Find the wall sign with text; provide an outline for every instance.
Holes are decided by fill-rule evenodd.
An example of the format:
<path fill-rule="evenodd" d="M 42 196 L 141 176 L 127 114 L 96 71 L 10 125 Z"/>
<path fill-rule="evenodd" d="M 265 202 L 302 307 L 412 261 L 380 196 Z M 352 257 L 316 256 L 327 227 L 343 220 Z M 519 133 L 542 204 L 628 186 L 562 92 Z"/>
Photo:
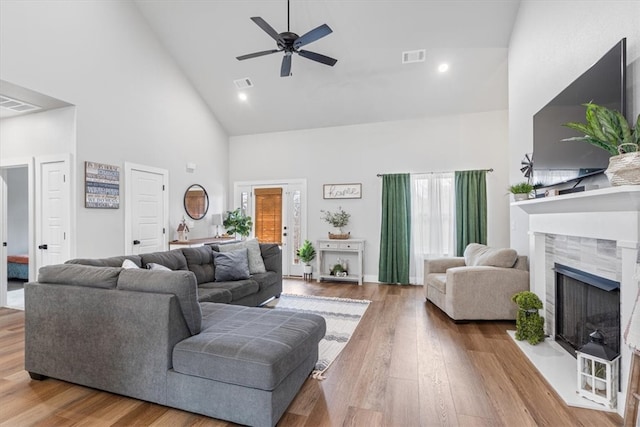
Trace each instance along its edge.
<path fill-rule="evenodd" d="M 362 198 L 362 184 L 359 183 L 355 184 L 323 184 L 323 199 L 357 199 Z"/>
<path fill-rule="evenodd" d="M 117 166 L 87 161 L 85 164 L 85 208 L 97 208 L 118 209 L 120 198 L 119 192 L 120 188 L 120 167 Z"/>

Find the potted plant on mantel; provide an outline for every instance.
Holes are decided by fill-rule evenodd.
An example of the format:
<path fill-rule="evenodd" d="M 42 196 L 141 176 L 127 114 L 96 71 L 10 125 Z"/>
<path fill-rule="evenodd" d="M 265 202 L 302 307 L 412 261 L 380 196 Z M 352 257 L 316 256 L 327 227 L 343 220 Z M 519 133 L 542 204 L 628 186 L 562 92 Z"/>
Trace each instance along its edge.
<path fill-rule="evenodd" d="M 615 186 L 622 185 L 640 185 L 640 113 L 637 118 L 635 128 L 631 127 L 624 116 L 620 112 L 592 103 L 583 104 L 586 108 L 586 123 L 569 122 L 562 125 L 583 133 L 584 136 L 575 137 L 563 139 L 563 141 L 584 141 L 605 150 L 610 153 L 609 166 L 605 172 L 611 184 Z"/>
<path fill-rule="evenodd" d="M 298 250 L 297 253 L 298 258 L 305 264 L 304 269 L 304 274 L 312 274 L 312 268 L 311 261 L 316 257 L 316 252 L 312 244 L 309 240 L 305 240 Z"/>
<path fill-rule="evenodd" d="M 510 193 L 514 194 L 514 201 L 521 201 L 529 199 L 531 193 L 535 187 L 527 182 L 522 182 L 515 184 L 511 185 L 508 189 Z"/>
<path fill-rule="evenodd" d="M 348 239 L 350 236 L 350 232 L 344 233 L 343 229 L 348 223 L 350 218 L 350 214 L 346 212 L 339 206 L 338 209 L 335 213 L 328 211 L 320 210 L 323 214 L 322 219 L 340 231 L 337 234 L 329 232 L 328 235 L 330 239 Z"/>
<path fill-rule="evenodd" d="M 223 224 L 228 233 L 237 237 L 239 236 L 242 238 L 249 236 L 253 225 L 251 217 L 245 215 L 239 207 L 233 211 L 227 211 Z"/>

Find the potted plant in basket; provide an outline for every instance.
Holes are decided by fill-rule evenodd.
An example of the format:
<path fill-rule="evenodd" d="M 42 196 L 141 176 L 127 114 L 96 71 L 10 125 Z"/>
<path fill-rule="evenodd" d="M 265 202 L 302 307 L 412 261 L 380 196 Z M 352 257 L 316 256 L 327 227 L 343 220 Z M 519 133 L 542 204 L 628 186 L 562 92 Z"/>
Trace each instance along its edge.
<path fill-rule="evenodd" d="M 311 261 L 316 257 L 316 252 L 312 244 L 309 240 L 305 240 L 298 250 L 297 253 L 298 258 L 305 264 L 304 269 L 304 274 L 312 274 L 312 268 Z"/>
<path fill-rule="evenodd" d="M 520 201 L 529 199 L 530 194 L 534 190 L 534 186 L 526 182 L 523 182 L 511 185 L 508 189 L 510 193 L 514 194 L 514 201 Z"/>
<path fill-rule="evenodd" d="M 350 234 L 351 233 L 344 233 L 343 229 L 348 223 L 350 218 L 350 214 L 346 212 L 339 206 L 338 209 L 335 213 L 328 211 L 320 210 L 323 214 L 322 219 L 333 226 L 339 230 L 339 234 L 335 234 L 330 232 L 328 233 L 330 239 L 348 239 Z"/>
<path fill-rule="evenodd" d="M 607 151 L 611 156 L 608 169 L 604 171 L 612 185 L 640 184 L 640 114 L 636 120 L 635 128 L 631 127 L 624 116 L 620 112 L 592 103 L 583 104 L 586 108 L 586 123 L 569 122 L 562 125 L 583 133 L 585 135 L 563 139 L 563 141 L 584 141 Z"/>
<path fill-rule="evenodd" d="M 239 207 L 233 211 L 227 211 L 223 224 L 229 234 L 239 236 L 242 238 L 249 236 L 253 225 L 251 217 L 245 215 Z"/>

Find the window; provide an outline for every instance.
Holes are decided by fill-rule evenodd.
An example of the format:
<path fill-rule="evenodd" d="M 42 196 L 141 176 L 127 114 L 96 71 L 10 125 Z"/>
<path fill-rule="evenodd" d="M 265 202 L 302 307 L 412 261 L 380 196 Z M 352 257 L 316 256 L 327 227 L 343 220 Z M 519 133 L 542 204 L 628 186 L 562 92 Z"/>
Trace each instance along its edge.
<path fill-rule="evenodd" d="M 420 285 L 423 280 L 423 269 L 424 259 L 447 256 L 453 256 L 455 252 L 455 200 L 454 173 L 441 173 L 417 174 L 411 175 L 412 193 L 411 214 L 412 218 L 411 227 L 411 274 Z"/>

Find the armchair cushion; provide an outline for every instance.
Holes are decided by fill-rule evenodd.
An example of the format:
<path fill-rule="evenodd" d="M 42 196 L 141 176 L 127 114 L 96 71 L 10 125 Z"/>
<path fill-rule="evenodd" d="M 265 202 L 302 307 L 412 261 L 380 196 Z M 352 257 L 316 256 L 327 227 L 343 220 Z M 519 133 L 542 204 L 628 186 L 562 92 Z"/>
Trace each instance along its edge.
<path fill-rule="evenodd" d="M 507 268 L 512 268 L 516 262 L 518 257 L 517 250 L 506 248 L 492 248 L 485 245 L 475 243 L 471 243 L 466 248 L 464 252 L 465 266 L 489 266 Z"/>

